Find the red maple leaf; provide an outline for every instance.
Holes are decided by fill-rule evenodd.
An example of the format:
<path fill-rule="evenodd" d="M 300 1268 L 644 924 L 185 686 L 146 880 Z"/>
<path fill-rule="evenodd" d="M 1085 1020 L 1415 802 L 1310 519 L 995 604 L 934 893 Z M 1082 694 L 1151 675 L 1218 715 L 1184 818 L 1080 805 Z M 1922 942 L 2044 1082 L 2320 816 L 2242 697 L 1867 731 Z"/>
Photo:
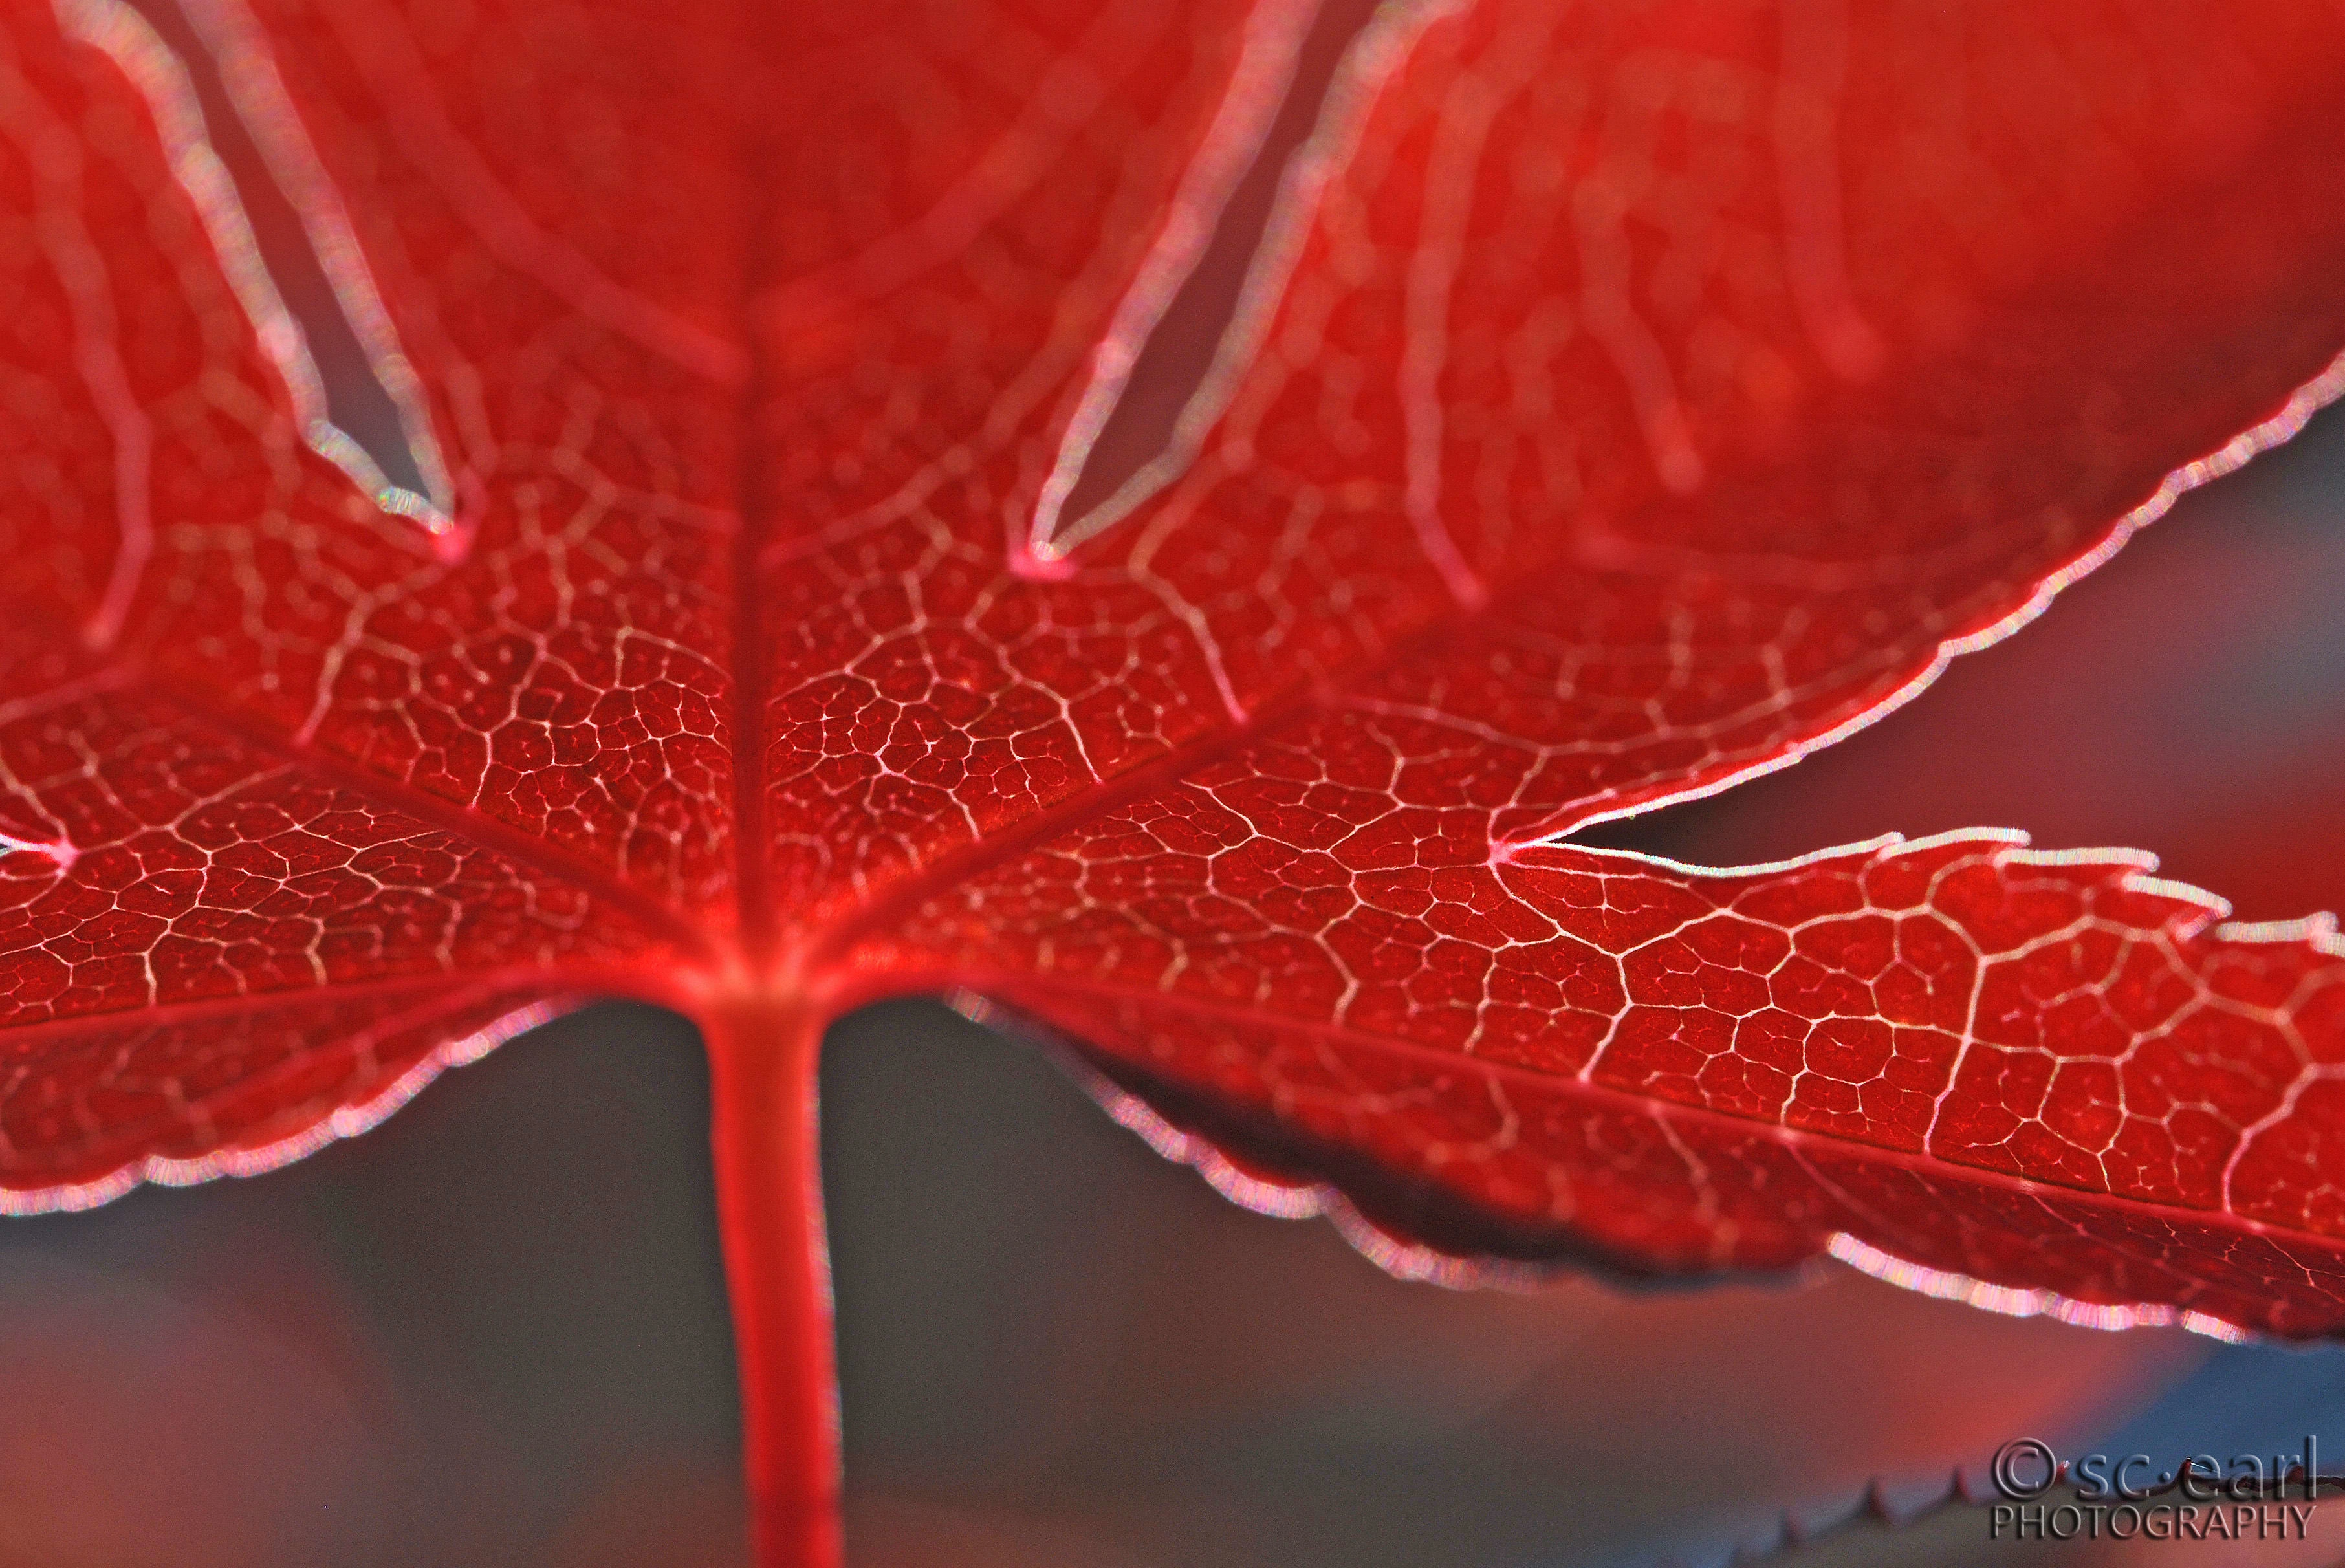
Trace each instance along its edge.
<path fill-rule="evenodd" d="M 1483 0 L 1387 4 L 1323 62 L 1307 0 L 1023 0 L 980 6 L 270 0 L 15 0 L 0 56 L 0 485 L 2 1186 L 26 1210 L 277 1163 L 370 1124 L 444 1066 L 597 995 L 666 1002 L 705 1030 L 759 1530 L 772 1562 L 835 1556 L 835 1457 L 810 1075 L 825 1022 L 878 996 L 935 991 L 1065 1043 L 1115 1112 L 1251 1203 L 1328 1209 L 1388 1268 L 1444 1276 L 1577 1258 L 1642 1273 L 1782 1267 L 1826 1250 L 1891 1277 L 2089 1318 L 2317 1335 L 2345 1325 L 2345 954 L 2326 920 L 2244 928 L 2136 854 L 2032 851 L 2007 833 L 1877 842 L 1726 872 L 1588 846 L 1573 832 L 1778 768 L 1914 695 L 1952 656 L 2008 633 L 2188 488 L 2293 431 L 2343 378 L 2345 20 L 2331 6 L 1954 8 L 1935 25 L 1813 2 L 1771 13 Z M 1230 234 L 1244 273 L 1218 315 L 1200 279 Z"/>

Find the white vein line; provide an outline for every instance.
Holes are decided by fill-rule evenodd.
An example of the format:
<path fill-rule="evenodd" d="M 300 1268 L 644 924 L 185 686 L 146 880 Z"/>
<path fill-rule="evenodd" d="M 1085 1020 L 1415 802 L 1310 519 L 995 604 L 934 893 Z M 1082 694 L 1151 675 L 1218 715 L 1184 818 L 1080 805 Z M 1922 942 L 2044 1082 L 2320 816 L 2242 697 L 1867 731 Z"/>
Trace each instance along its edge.
<path fill-rule="evenodd" d="M 1315 127 L 1283 171 L 1264 236 L 1239 288 L 1238 303 L 1208 370 L 1178 416 L 1164 450 L 1070 529 L 1038 506 L 1028 542 L 1013 555 L 1012 565 L 1029 574 L 1051 574 L 1070 549 L 1110 528 L 1189 470 L 1260 352 L 1327 189 L 1348 162 L 1378 96 L 1432 24 L 1464 8 L 1468 0 L 1421 0 L 1416 4 L 1386 3 L 1350 45 L 1339 65 Z M 1071 470 L 1080 473 L 1081 453 Z"/>
<path fill-rule="evenodd" d="M 1837 107 L 1846 72 L 1847 32 L 1845 0 L 1795 0 L 1782 14 L 1782 63 L 1773 127 L 1780 194 L 1783 207 L 1789 281 L 1799 315 L 1825 365 L 1843 379 L 1861 383 L 1878 372 L 1886 355 L 1882 339 L 1854 304 L 1847 273 L 1837 138 Z"/>
<path fill-rule="evenodd" d="M 168 166 L 198 215 L 231 290 L 251 322 L 259 346 L 284 382 L 305 442 L 345 472 L 385 512 L 412 520 L 443 550 L 458 549 L 450 484 L 421 397 L 336 197 L 259 42 L 249 15 L 228 22 L 206 9 L 208 0 L 189 0 L 187 12 L 217 56 L 225 85 L 300 219 L 346 316 L 369 355 L 370 368 L 399 411 L 410 449 L 432 493 L 424 496 L 390 481 L 369 454 L 330 420 L 322 379 L 300 330 L 269 274 L 234 182 L 209 140 L 193 86 L 184 66 L 143 17 L 120 0 L 55 0 L 61 30 L 109 56 L 150 108 Z"/>
<path fill-rule="evenodd" d="M 1303 46 L 1319 9 L 1319 0 L 1274 0 L 1250 14 L 1230 84 L 1173 197 L 1168 216 L 1092 356 L 1091 371 L 1036 503 L 1026 550 L 1038 561 L 1051 561 L 1091 531 L 1080 518 L 1062 538 L 1058 532 L 1061 509 L 1081 477 L 1091 450 L 1122 398 L 1133 369 L 1169 308 L 1210 247 L 1229 201 L 1257 157 L 1293 86 Z"/>
<path fill-rule="evenodd" d="M 1449 312 L 1475 189 L 1475 172 L 1500 96 L 1469 74 L 1462 74 L 1446 96 L 1425 174 L 1423 218 L 1407 272 L 1404 302 L 1405 331 L 1396 383 L 1405 431 L 1405 510 L 1423 551 L 1460 607 L 1477 610 L 1487 599 L 1487 586 L 1468 565 L 1441 516 L 1446 419 L 1439 388 L 1449 349 Z"/>

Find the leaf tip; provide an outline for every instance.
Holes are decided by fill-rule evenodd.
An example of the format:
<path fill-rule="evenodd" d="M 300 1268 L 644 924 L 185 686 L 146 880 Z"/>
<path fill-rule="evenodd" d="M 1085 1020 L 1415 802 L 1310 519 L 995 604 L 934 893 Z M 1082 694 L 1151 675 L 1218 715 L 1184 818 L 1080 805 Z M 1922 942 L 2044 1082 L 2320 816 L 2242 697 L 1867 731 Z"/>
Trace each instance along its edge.
<path fill-rule="evenodd" d="M 1011 574 L 1020 581 L 1037 583 L 1055 583 L 1066 581 L 1073 575 L 1074 564 L 1061 550 L 1048 541 L 1037 544 L 1019 544 L 1010 550 L 1009 564 Z"/>

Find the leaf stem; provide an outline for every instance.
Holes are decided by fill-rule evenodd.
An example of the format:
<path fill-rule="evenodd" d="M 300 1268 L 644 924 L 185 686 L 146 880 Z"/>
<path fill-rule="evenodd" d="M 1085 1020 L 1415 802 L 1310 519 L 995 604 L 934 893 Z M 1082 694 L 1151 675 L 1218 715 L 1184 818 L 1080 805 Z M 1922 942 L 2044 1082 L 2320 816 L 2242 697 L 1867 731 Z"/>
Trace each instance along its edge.
<path fill-rule="evenodd" d="M 712 1139 L 720 1224 L 737 1352 L 746 1473 L 758 1568 L 841 1568 L 840 1432 L 829 1270 L 821 1195 L 817 1080 L 823 1017 L 803 1000 L 756 996 L 714 1007 L 701 1020 L 711 1067 Z"/>

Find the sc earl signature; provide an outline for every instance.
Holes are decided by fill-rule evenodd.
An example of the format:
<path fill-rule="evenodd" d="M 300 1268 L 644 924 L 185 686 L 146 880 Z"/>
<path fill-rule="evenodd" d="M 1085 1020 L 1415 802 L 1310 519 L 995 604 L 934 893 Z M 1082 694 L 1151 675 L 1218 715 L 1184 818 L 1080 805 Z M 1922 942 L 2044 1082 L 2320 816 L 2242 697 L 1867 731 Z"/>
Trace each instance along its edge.
<path fill-rule="evenodd" d="M 2332 1492 L 2345 1487 L 2345 1476 L 2323 1476 L 2320 1471 L 2318 1439 L 2307 1435 L 2298 1453 L 2236 1454 L 2226 1461 L 2208 1452 L 2184 1455 L 2163 1464 L 2147 1452 L 2116 1456 L 2097 1451 L 2065 1459 L 2048 1443 L 2036 1438 L 2017 1438 L 1997 1448 L 1989 1469 L 1995 1492 L 2012 1502 L 2035 1502 L 2065 1482 L 2073 1487 L 2079 1502 L 2093 1502 L 2115 1499 L 2130 1502 L 2173 1491 L 2189 1501 L 2206 1502 L 2226 1498 L 2242 1502 L 2285 1501 L 2293 1492 L 2308 1502 L 2316 1500 L 2324 1485 Z"/>

